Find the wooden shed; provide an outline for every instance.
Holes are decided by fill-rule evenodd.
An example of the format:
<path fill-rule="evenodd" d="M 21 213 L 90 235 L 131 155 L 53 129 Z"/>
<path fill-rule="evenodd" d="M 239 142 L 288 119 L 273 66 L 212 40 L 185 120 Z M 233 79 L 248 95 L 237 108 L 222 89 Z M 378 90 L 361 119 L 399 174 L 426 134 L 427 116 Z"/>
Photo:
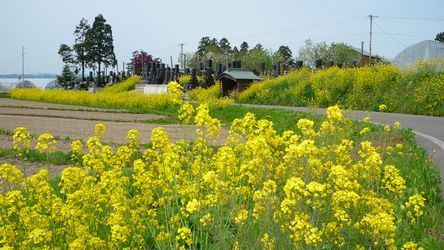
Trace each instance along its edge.
<path fill-rule="evenodd" d="M 222 87 L 222 92 L 223 96 L 227 96 L 230 92 L 235 91 L 241 91 L 247 88 L 254 82 L 261 79 L 251 71 L 244 69 L 234 68 L 230 68 L 217 76 L 217 80 L 221 81 Z"/>

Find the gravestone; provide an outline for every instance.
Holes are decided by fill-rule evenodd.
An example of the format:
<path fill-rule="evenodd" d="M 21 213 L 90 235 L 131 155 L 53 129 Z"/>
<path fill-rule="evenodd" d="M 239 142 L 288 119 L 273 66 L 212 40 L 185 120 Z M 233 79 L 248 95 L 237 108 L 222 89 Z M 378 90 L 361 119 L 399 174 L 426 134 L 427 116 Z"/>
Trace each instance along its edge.
<path fill-rule="evenodd" d="M 237 61 L 232 61 L 232 68 L 236 69 L 237 67 L 238 69 L 237 62 Z"/>
<path fill-rule="evenodd" d="M 178 82 L 179 81 L 179 77 L 180 73 L 179 64 L 176 64 L 174 70 L 174 81 Z"/>
<path fill-rule="evenodd" d="M 160 67 L 160 71 L 158 84 L 162 84 L 164 82 L 166 74 L 166 67 L 165 63 L 161 63 Z"/>
<path fill-rule="evenodd" d="M 322 67 L 322 60 L 319 60 L 319 59 L 315 61 L 315 67 L 318 69 Z"/>
<path fill-rule="evenodd" d="M 209 87 L 213 85 L 214 85 L 215 82 L 213 76 L 212 65 L 212 61 L 211 59 L 207 61 L 208 66 L 205 71 L 205 80 L 204 87 Z"/>
<path fill-rule="evenodd" d="M 188 89 L 192 89 L 198 86 L 199 84 L 197 77 L 197 72 L 196 68 L 192 68 L 191 71 L 191 75 L 188 87 Z"/>
<path fill-rule="evenodd" d="M 167 66 L 165 74 L 164 83 L 168 84 L 171 80 L 171 69 L 172 68 L 168 67 Z"/>
<path fill-rule="evenodd" d="M 223 66 L 220 62 L 217 67 L 217 75 L 219 75 L 223 73 Z"/>
<path fill-rule="evenodd" d="M 278 62 L 274 64 L 274 77 L 277 77 L 281 75 L 281 66 L 279 62 Z"/>
<path fill-rule="evenodd" d="M 265 74 L 265 64 L 263 61 L 260 65 L 260 74 L 263 75 Z"/>
<path fill-rule="evenodd" d="M 301 69 L 303 66 L 303 61 L 299 60 L 295 62 L 295 65 L 296 69 Z"/>
<path fill-rule="evenodd" d="M 154 79 L 155 69 L 156 65 L 155 67 L 155 63 L 151 63 L 150 65 L 150 69 L 147 77 L 147 83 L 150 84 L 152 83 Z"/>

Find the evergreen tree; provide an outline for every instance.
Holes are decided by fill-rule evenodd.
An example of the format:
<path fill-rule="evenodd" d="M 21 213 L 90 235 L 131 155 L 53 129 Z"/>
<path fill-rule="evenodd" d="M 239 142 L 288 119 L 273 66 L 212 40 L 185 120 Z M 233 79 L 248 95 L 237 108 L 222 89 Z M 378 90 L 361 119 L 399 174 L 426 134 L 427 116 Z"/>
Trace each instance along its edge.
<path fill-rule="evenodd" d="M 206 37 L 202 37 L 200 41 L 197 49 L 197 53 L 199 56 L 203 56 L 207 51 L 207 48 L 208 46 L 211 42 L 210 38 L 207 35 Z"/>
<path fill-rule="evenodd" d="M 248 43 L 244 41 L 240 46 L 240 51 L 241 53 L 245 53 L 248 52 L 249 48 L 249 47 Z"/>
<path fill-rule="evenodd" d="M 65 85 L 62 83 L 67 83 L 74 80 L 75 78 L 75 74 L 71 69 L 70 67 L 66 62 L 63 68 L 62 73 L 59 77 L 58 75 L 57 78 L 58 82 L 62 85 Z"/>
<path fill-rule="evenodd" d="M 219 46 L 222 52 L 223 53 L 225 54 L 230 52 L 231 51 L 231 47 L 229 42 L 225 37 L 223 38 L 219 41 Z"/>
<path fill-rule="evenodd" d="M 287 46 L 280 46 L 278 50 L 278 52 L 282 54 L 282 55 L 285 59 L 287 61 L 291 61 L 292 57 L 292 53 L 291 49 Z"/>
<path fill-rule="evenodd" d="M 96 18 L 91 28 L 87 30 L 85 38 L 85 46 L 86 56 L 87 60 L 91 63 L 96 63 L 98 67 L 98 85 L 101 86 L 102 85 L 101 72 L 101 64 L 103 63 L 106 67 L 109 65 L 114 66 L 116 62 L 114 51 L 112 32 L 111 26 L 107 24 L 105 19 L 100 13 Z"/>
<path fill-rule="evenodd" d="M 253 49 L 253 50 L 257 50 L 261 51 L 265 49 L 264 48 L 261 43 L 259 43 L 255 45 Z"/>
<path fill-rule="evenodd" d="M 85 69 L 85 66 L 87 62 L 86 47 L 86 35 L 89 29 L 90 29 L 90 25 L 88 24 L 88 20 L 82 18 L 80 22 L 76 27 L 74 34 L 76 38 L 75 39 L 75 43 L 73 46 L 74 50 L 76 53 L 77 60 L 81 65 L 82 77 L 82 81 L 86 80 L 85 79 L 84 73 Z"/>
<path fill-rule="evenodd" d="M 441 32 L 437 34 L 435 40 L 436 41 L 443 43 L 444 43 L 444 32 Z"/>
<path fill-rule="evenodd" d="M 237 47 L 238 46 L 235 46 L 232 51 L 232 54 L 235 56 L 237 56 L 240 52 Z"/>
<path fill-rule="evenodd" d="M 73 49 L 69 46 L 65 44 L 61 44 L 59 48 L 58 54 L 61 56 L 62 60 L 65 64 L 75 64 L 76 62 L 75 58 L 73 54 Z"/>

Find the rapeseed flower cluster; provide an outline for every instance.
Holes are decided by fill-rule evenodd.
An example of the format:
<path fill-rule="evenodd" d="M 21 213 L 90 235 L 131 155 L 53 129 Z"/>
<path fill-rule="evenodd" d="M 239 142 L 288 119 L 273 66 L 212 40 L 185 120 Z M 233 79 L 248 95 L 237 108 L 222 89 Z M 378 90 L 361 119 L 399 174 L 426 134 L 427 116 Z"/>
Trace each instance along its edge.
<path fill-rule="evenodd" d="M 55 151 L 56 149 L 56 142 L 55 138 L 51 134 L 45 133 L 39 136 L 37 141 L 36 148 L 40 153 L 47 149 L 51 152 Z"/>
<path fill-rule="evenodd" d="M 442 116 L 444 112 L 444 76 L 442 62 L 435 65 L 441 70 L 430 68 L 428 72 L 420 72 L 408 69 L 400 69 L 392 65 L 376 65 L 372 66 L 343 68 L 333 67 L 317 70 L 306 68 L 291 71 L 287 74 L 274 78 L 266 78 L 236 95 L 238 102 L 243 103 L 301 106 L 310 107 L 314 106 L 325 107 L 338 104 L 351 109 L 404 113 L 433 115 Z"/>
<path fill-rule="evenodd" d="M 17 156 L 21 158 L 23 150 L 26 154 L 28 153 L 30 149 L 31 139 L 31 135 L 27 130 L 25 127 L 18 127 L 14 129 L 13 142 L 13 149 L 17 151 Z"/>
<path fill-rule="evenodd" d="M 79 141 L 72 142 L 72 152 L 79 164 L 65 168 L 55 186 L 50 180 L 49 172 L 44 169 L 31 176 L 26 176 L 11 164 L 0 165 L 1 186 L 0 201 L 0 246 L 14 248 L 118 249 L 152 248 L 169 249 L 212 248 L 235 249 L 261 247 L 265 249 L 291 249 L 325 248 L 334 249 L 343 247 L 370 248 L 392 248 L 417 249 L 414 242 L 401 242 L 399 238 L 405 228 L 419 222 L 424 212 L 425 200 L 421 193 L 406 197 L 406 183 L 396 166 L 385 164 L 378 148 L 368 141 L 357 144 L 348 137 L 349 120 L 345 119 L 337 106 L 327 109 L 327 119 L 317 128 L 310 119 L 295 121 L 299 131 L 286 131 L 280 135 L 274 130 L 272 121 L 259 119 L 250 113 L 233 121 L 225 141 L 217 147 L 210 143 L 208 136 L 219 134 L 221 124 L 218 120 L 210 116 L 206 103 L 194 108 L 185 102 L 180 111 L 183 120 L 192 121 L 203 135 L 193 142 L 182 140 L 174 142 L 162 128 L 152 130 L 149 147 L 140 152 L 140 133 L 136 130 L 128 131 L 127 144 L 114 149 L 104 142 L 106 126 L 98 123 L 94 134 L 84 144 Z M 15 136 L 18 145 L 28 138 L 26 129 L 20 128 Z M 45 136 L 42 144 L 50 144 L 51 137 Z"/>

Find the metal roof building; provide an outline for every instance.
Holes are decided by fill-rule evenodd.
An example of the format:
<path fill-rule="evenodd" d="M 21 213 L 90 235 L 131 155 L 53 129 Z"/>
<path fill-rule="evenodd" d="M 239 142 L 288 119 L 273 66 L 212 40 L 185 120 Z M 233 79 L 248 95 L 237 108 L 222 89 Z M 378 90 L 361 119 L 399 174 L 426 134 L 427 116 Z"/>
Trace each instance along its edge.
<path fill-rule="evenodd" d="M 257 76 L 251 71 L 243 69 L 237 68 L 230 68 L 217 76 L 217 80 L 220 80 L 222 84 L 222 90 L 223 96 L 227 96 L 230 92 L 235 91 L 241 91 L 249 87 L 253 82 L 261 80 L 262 79 Z"/>

